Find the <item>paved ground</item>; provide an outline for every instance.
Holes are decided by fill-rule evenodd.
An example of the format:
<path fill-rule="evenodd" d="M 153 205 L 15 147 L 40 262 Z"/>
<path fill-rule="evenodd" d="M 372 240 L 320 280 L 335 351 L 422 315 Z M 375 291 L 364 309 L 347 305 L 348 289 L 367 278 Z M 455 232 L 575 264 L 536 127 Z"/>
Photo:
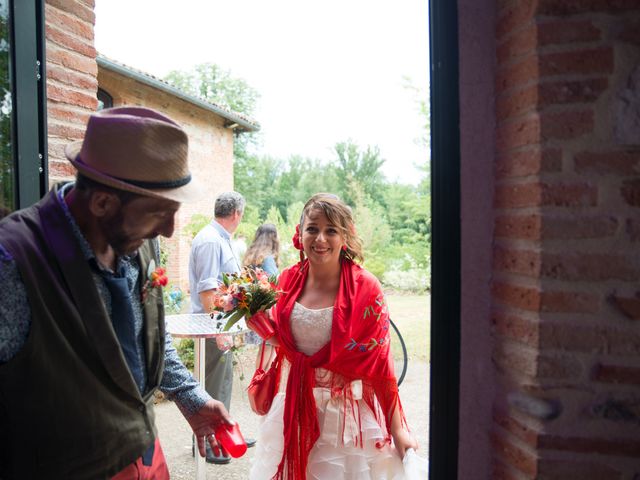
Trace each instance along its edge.
<path fill-rule="evenodd" d="M 156 405 L 156 419 L 162 444 L 173 480 L 192 480 L 195 476 L 195 466 L 191 451 L 191 430 L 173 402 L 164 401 Z M 420 456 L 426 456 L 428 449 L 429 375 L 429 363 L 410 360 L 406 377 L 400 388 L 401 398 L 409 424 L 416 435 L 420 444 Z M 240 424 L 243 434 L 247 437 L 255 437 L 259 418 L 250 409 L 247 402 L 245 390 L 253 370 L 253 359 L 258 347 L 246 346 L 239 367 L 243 369 L 246 378 L 241 381 L 239 369 L 235 374 L 231 414 Z M 241 459 L 234 459 L 230 464 L 221 466 L 207 464 L 207 478 L 221 480 L 247 479 L 254 448 L 249 450 Z"/>

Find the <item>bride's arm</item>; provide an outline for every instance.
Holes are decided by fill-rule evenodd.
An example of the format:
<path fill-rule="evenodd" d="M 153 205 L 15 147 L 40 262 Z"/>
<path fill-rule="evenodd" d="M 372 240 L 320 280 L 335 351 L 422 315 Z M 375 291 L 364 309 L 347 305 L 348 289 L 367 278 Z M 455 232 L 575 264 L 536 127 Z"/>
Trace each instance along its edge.
<path fill-rule="evenodd" d="M 396 404 L 391 422 L 391 432 L 394 442 L 395 447 L 402 457 L 404 457 L 405 453 L 408 448 L 418 449 L 418 442 L 412 433 L 407 430 L 403 424 L 402 417 L 400 412 L 399 403 Z"/>

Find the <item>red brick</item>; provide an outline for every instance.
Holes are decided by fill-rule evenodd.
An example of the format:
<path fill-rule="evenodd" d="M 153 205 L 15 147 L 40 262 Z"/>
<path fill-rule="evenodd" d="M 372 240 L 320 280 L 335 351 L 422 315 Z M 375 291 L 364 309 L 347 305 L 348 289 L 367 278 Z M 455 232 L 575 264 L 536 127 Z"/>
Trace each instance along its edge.
<path fill-rule="evenodd" d="M 638 175 L 640 172 L 640 151 L 609 151 L 607 152 L 583 152 L 576 155 L 574 159 L 575 169 L 577 173 L 613 174 L 618 175 Z"/>
<path fill-rule="evenodd" d="M 47 114 L 49 120 L 55 120 L 70 123 L 75 123 L 79 125 L 86 125 L 91 112 L 87 110 L 79 110 L 75 108 L 70 108 L 62 104 L 51 103 L 48 107 Z"/>
<path fill-rule="evenodd" d="M 629 20 L 625 22 L 617 36 L 617 38 L 625 42 L 630 43 L 637 45 L 640 45 L 640 20 Z"/>
<path fill-rule="evenodd" d="M 496 117 L 499 123 L 501 123 L 510 118 L 515 116 L 524 114 L 536 110 L 538 103 L 538 85 L 530 85 L 530 86 L 518 89 L 513 89 L 497 97 L 496 102 Z"/>
<path fill-rule="evenodd" d="M 539 67 L 540 77 L 575 74 L 583 75 L 588 74 L 609 74 L 613 73 L 614 60 L 612 47 L 599 47 L 601 48 L 587 49 L 577 51 L 557 52 L 543 54 L 539 56 Z"/>
<path fill-rule="evenodd" d="M 557 183 L 555 184 L 544 184 L 542 190 L 542 200 L 541 205 L 559 207 L 594 207 L 598 202 L 598 190 L 596 186 L 590 183 Z"/>
<path fill-rule="evenodd" d="M 559 355 L 540 355 L 537 360 L 537 366 L 536 377 L 540 379 L 552 379 L 556 380 L 563 379 L 577 379 L 582 373 L 582 367 L 579 361 L 572 357 L 565 355 Z"/>
<path fill-rule="evenodd" d="M 611 302 L 628 318 L 632 320 L 640 320 L 640 292 L 637 292 L 635 297 L 631 297 L 616 293 L 612 294 L 610 298 Z"/>
<path fill-rule="evenodd" d="M 501 237 L 533 240 L 541 238 L 542 218 L 537 214 L 533 215 L 503 215 L 496 217 L 494 233 L 495 237 Z"/>
<path fill-rule="evenodd" d="M 93 42 L 94 36 L 93 24 L 78 20 L 77 17 L 71 15 L 51 6 L 46 1 L 45 10 L 46 23 L 52 25 L 64 25 L 65 31 L 87 39 Z"/>
<path fill-rule="evenodd" d="M 513 468 L 507 465 L 503 461 L 493 458 L 492 465 L 491 480 L 523 480 L 523 474 L 514 470 Z"/>
<path fill-rule="evenodd" d="M 49 162 L 56 161 L 67 161 L 64 151 L 66 146 L 69 142 L 65 140 L 53 137 L 49 139 L 48 144 Z"/>
<path fill-rule="evenodd" d="M 512 89 L 496 98 L 496 117 L 501 121 L 534 111 L 541 111 L 550 106 L 580 103 L 593 103 L 607 89 L 608 81 L 606 78 L 590 79 L 576 81 L 549 81 L 519 89 Z"/>
<path fill-rule="evenodd" d="M 640 179 L 636 179 L 632 180 L 628 180 L 624 181 L 622 185 L 620 190 L 622 196 L 626 203 L 634 207 L 640 206 Z"/>
<path fill-rule="evenodd" d="M 595 206 L 597 203 L 597 189 L 594 185 L 586 183 L 566 184 L 555 184 L 527 183 L 526 184 L 504 185 L 497 186 L 495 190 L 494 201 L 495 208 L 516 208 L 532 206 L 562 206 L 566 207 L 585 206 Z"/>
<path fill-rule="evenodd" d="M 76 171 L 72 164 L 67 161 L 49 161 L 49 175 L 59 178 L 68 178 L 70 179 L 75 177 Z"/>
<path fill-rule="evenodd" d="M 75 0 L 47 0 L 47 4 L 66 12 L 94 25 L 95 23 L 95 14 L 93 8 L 86 5 Z"/>
<path fill-rule="evenodd" d="M 537 206 L 541 205 L 542 195 L 542 187 L 540 183 L 531 183 L 511 185 L 499 185 L 495 188 L 494 201 L 495 208 L 518 208 L 530 206 Z"/>
<path fill-rule="evenodd" d="M 540 294 L 540 310 L 544 312 L 555 313 L 597 313 L 600 309 L 601 299 L 599 295 L 591 293 L 568 291 L 545 291 Z"/>
<path fill-rule="evenodd" d="M 97 76 L 97 63 L 95 58 L 85 56 L 65 50 L 50 43 L 47 43 L 47 63 L 51 63 L 61 65 L 64 67 L 94 76 Z"/>
<path fill-rule="evenodd" d="M 577 138 L 585 134 L 593 132 L 594 126 L 594 112 L 590 108 L 589 110 L 554 112 L 549 112 L 543 113 L 540 119 L 540 135 L 543 140 L 556 139 L 564 140 Z"/>
<path fill-rule="evenodd" d="M 500 155 L 497 160 L 495 173 L 497 178 L 519 177 L 533 175 L 540 173 L 555 172 L 560 172 L 562 165 L 562 151 L 556 148 L 542 149 L 536 146 L 530 149 L 507 153 Z"/>
<path fill-rule="evenodd" d="M 531 145 L 536 145 L 540 143 L 541 135 L 541 128 L 539 116 L 534 114 L 526 117 L 516 119 L 499 125 L 496 131 L 496 151 L 502 153 L 512 149 Z"/>
<path fill-rule="evenodd" d="M 540 272 L 542 277 L 564 280 L 579 281 L 600 281 L 613 279 L 627 281 L 632 281 L 640 279 L 640 270 L 635 259 L 635 255 L 623 255 L 592 253 L 565 253 L 555 254 L 545 253 L 540 260 Z"/>
<path fill-rule="evenodd" d="M 617 232 L 619 223 L 616 217 L 609 215 L 562 216 L 558 215 L 545 215 L 544 219 L 541 223 L 541 237 L 547 239 L 571 239 L 594 238 L 600 238 L 612 236 Z"/>
<path fill-rule="evenodd" d="M 601 31 L 591 21 L 585 20 L 576 21 L 572 20 L 554 20 L 538 23 L 537 28 L 537 41 L 540 46 L 576 43 L 601 40 Z"/>
<path fill-rule="evenodd" d="M 607 335 L 603 328 L 586 327 L 564 323 L 557 323 L 547 321 L 540 323 L 539 330 L 539 344 L 545 351 L 556 350 L 575 352 L 600 353 L 606 353 L 608 348 Z"/>
<path fill-rule="evenodd" d="M 87 108 L 91 110 L 96 110 L 98 104 L 96 96 L 93 96 L 86 93 L 73 90 L 48 83 L 47 86 L 47 96 L 49 101 L 58 102 L 81 107 Z"/>
<path fill-rule="evenodd" d="M 591 103 L 598 99 L 608 86 L 608 78 L 597 78 L 574 81 L 547 81 L 539 85 L 538 106 L 543 106 L 578 103 Z"/>
<path fill-rule="evenodd" d="M 588 12 L 605 12 L 610 13 L 640 10 L 640 6 L 637 0 L 538 0 L 537 4 L 538 6 L 537 13 L 543 15 L 570 15 Z"/>
<path fill-rule="evenodd" d="M 497 337 L 492 354 L 492 359 L 498 371 L 509 378 L 517 377 L 519 381 L 527 383 L 534 383 L 537 373 L 538 352 L 535 349 L 521 343 L 512 342 L 507 338 L 501 338 Z"/>
<path fill-rule="evenodd" d="M 491 318 L 495 333 L 501 336 L 506 337 L 514 341 L 534 347 L 538 345 L 539 337 L 539 323 L 521 318 L 515 315 L 496 310 L 492 312 Z"/>
<path fill-rule="evenodd" d="M 46 24 L 46 37 L 48 41 L 55 43 L 70 50 L 89 57 L 96 57 L 96 52 L 95 47 L 91 44 L 89 40 L 75 37 L 59 29 L 54 27 L 50 24 Z"/>
<path fill-rule="evenodd" d="M 540 276 L 541 258 L 539 252 L 527 250 L 518 250 L 501 247 L 494 247 L 493 266 L 494 271 L 501 271 L 535 277 Z"/>
<path fill-rule="evenodd" d="M 506 412 L 494 409 L 493 416 L 494 422 L 502 428 L 534 448 L 537 446 L 537 441 L 539 434 L 538 430 L 530 426 L 524 424 Z"/>
<path fill-rule="evenodd" d="M 497 47 L 496 51 L 497 61 L 499 65 L 503 64 L 523 55 L 533 53 L 536 49 L 537 45 L 536 30 L 535 25 L 532 24 L 514 34 L 509 40 L 502 43 Z"/>
<path fill-rule="evenodd" d="M 603 383 L 610 383 L 630 385 L 640 385 L 640 368 L 599 363 L 595 366 L 592 372 L 592 380 Z"/>
<path fill-rule="evenodd" d="M 79 127 L 50 121 L 48 125 L 48 135 L 53 136 L 57 136 L 73 140 L 81 139 L 84 135 L 84 129 Z"/>
<path fill-rule="evenodd" d="M 97 91 L 98 83 L 96 77 L 74 71 L 55 64 L 51 64 L 47 66 L 47 80 L 54 80 L 81 89 L 91 91 Z"/>
<path fill-rule="evenodd" d="M 513 2 L 510 4 L 504 6 L 497 20 L 496 29 L 496 38 L 499 40 L 503 38 L 509 33 L 533 22 L 533 17 L 535 13 L 535 2 Z"/>
<path fill-rule="evenodd" d="M 640 441 L 633 439 L 588 438 L 578 437 L 570 437 L 555 435 L 543 435 L 540 439 L 540 448 L 546 450 L 552 450 L 591 454 L 613 455 L 619 457 L 623 456 L 633 458 L 640 458 Z"/>
<path fill-rule="evenodd" d="M 500 303 L 511 306 L 530 311 L 539 311 L 541 306 L 541 293 L 539 288 L 535 287 L 528 287 L 495 281 L 492 283 L 492 296 Z"/>
<path fill-rule="evenodd" d="M 537 480 L 585 480 L 589 479 L 596 480 L 621 480 L 621 473 L 618 471 L 606 465 L 589 462 L 564 459 L 559 460 L 545 459 L 541 459 L 538 465 L 539 470 Z"/>
<path fill-rule="evenodd" d="M 604 333 L 607 339 L 608 349 L 607 351 L 612 355 L 619 356 L 628 356 L 637 359 L 640 354 L 640 333 L 637 333 L 637 330 L 627 330 L 619 329 L 617 330 L 608 330 Z"/>
<path fill-rule="evenodd" d="M 526 474 L 535 476 L 537 471 L 537 461 L 534 452 L 526 451 L 523 447 L 518 446 L 503 435 L 495 431 L 491 433 L 491 441 L 494 453 L 500 457 L 509 465 Z"/>
<path fill-rule="evenodd" d="M 503 67 L 499 67 L 496 71 L 496 93 L 501 93 L 515 87 L 520 87 L 532 84 L 538 80 L 539 72 L 538 60 L 537 55 L 530 55 L 517 62 Z"/>

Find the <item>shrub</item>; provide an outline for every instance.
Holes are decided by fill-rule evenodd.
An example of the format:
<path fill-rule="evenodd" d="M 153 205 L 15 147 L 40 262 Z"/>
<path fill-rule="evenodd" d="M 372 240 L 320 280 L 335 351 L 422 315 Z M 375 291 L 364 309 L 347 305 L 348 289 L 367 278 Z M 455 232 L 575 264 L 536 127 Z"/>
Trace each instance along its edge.
<path fill-rule="evenodd" d="M 385 287 L 402 292 L 423 293 L 429 290 L 430 286 L 430 273 L 428 269 L 416 269 L 405 270 L 407 271 L 395 270 L 391 270 L 384 273 L 382 282 Z"/>

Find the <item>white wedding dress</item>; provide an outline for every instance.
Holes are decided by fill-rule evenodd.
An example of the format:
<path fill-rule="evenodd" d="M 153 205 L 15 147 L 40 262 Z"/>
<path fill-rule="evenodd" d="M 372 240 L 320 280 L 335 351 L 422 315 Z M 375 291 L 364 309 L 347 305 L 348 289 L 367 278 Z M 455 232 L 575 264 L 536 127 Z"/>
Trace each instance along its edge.
<path fill-rule="evenodd" d="M 320 431 L 320 436 L 310 453 L 307 471 L 307 480 L 400 480 L 404 477 L 402 461 L 395 448 L 386 443 L 380 449 L 376 445 L 382 445 L 386 435 L 375 420 L 374 414 L 364 401 L 357 400 L 358 409 L 345 408 L 345 396 L 331 398 L 329 388 L 314 388 Z M 280 391 L 274 399 L 270 411 L 262 418 L 250 475 L 250 480 L 270 480 L 276 472 L 283 453 L 283 417 L 288 366 L 285 361 Z M 311 356 L 330 340 L 333 308 L 313 310 L 296 303 L 291 315 L 292 333 L 298 350 Z M 360 398 L 362 387 L 358 380 L 351 383 L 353 398 Z M 316 377 L 322 379 L 328 372 L 322 369 L 316 369 Z M 354 442 L 361 430 L 363 447 Z"/>

